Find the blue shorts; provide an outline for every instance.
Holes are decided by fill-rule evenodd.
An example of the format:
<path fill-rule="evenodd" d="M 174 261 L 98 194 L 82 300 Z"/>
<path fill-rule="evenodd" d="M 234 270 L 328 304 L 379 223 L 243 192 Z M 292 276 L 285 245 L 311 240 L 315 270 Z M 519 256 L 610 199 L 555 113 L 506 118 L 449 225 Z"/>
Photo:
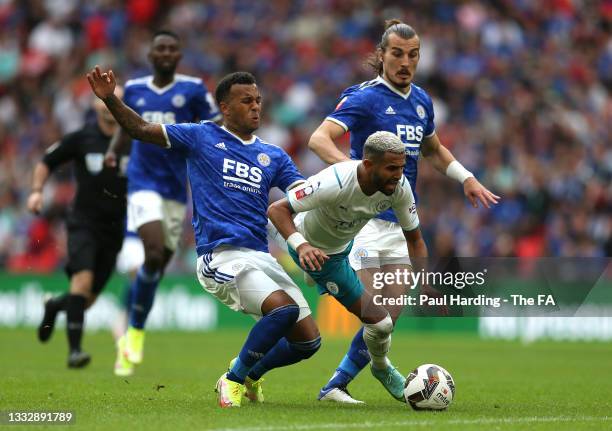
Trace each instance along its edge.
<path fill-rule="evenodd" d="M 321 271 L 305 270 L 317 283 L 317 287 L 320 295 L 329 294 L 338 300 L 341 304 L 347 308 L 357 301 L 362 295 L 364 291 L 364 286 L 349 263 L 348 256 L 351 250 L 352 242 L 345 251 L 337 254 L 329 255 L 329 258 L 322 267 Z M 297 265 L 301 267 L 297 253 L 290 247 L 288 247 L 289 254 Z"/>

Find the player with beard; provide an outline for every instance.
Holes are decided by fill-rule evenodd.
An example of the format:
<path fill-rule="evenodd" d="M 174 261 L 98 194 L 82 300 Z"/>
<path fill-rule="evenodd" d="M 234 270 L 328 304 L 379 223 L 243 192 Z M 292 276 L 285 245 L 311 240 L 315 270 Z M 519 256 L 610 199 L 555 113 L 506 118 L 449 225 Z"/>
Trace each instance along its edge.
<path fill-rule="evenodd" d="M 427 250 L 421 235 L 412 191 L 403 171 L 406 163 L 403 143 L 395 134 L 381 130 L 369 136 L 364 145 L 363 160 L 338 163 L 309 178 L 307 183 L 289 191 L 286 198 L 273 203 L 268 210 L 268 216 L 281 235 L 286 239 L 290 254 L 296 263 L 301 266 L 316 283 L 321 294 L 330 294 L 363 322 L 362 338 L 371 359 L 371 372 L 395 399 L 402 401 L 405 379 L 387 358 L 393 327 L 393 322 L 387 310 L 366 290 L 349 263 L 348 257 L 354 237 L 373 218 L 383 210 L 391 210 L 398 219 L 398 224 L 410 254 L 423 259 L 427 258 Z M 294 221 L 292 215 L 297 214 Z"/>
<path fill-rule="evenodd" d="M 375 131 L 388 131 L 397 135 L 404 142 L 406 159 L 404 174 L 414 192 L 416 188 L 418 161 L 421 154 L 439 171 L 462 184 L 465 195 L 475 208 L 479 203 L 488 208 L 500 199 L 477 181 L 472 173 L 465 169 L 441 143 L 435 131 L 433 103 L 425 90 L 413 83 L 420 56 L 420 38 L 412 27 L 398 20 L 390 20 L 370 63 L 376 72 L 376 78 L 348 88 L 342 94 L 335 110 L 327 117 L 310 138 L 309 147 L 324 161 L 331 164 L 349 159 L 333 142 L 350 131 L 350 159 L 358 160 L 362 158 L 364 141 Z M 352 266 L 366 286 L 371 286 L 375 272 L 407 271 L 411 269 L 410 262 L 401 228 L 395 215 L 390 211 L 384 211 L 369 222 L 356 237 L 349 258 Z M 321 400 L 352 403 L 357 401 L 348 394 L 346 387 L 369 362 L 367 347 L 363 341 L 363 329 L 355 335 L 348 351 L 330 380 L 321 390 L 318 397 Z M 404 293 L 406 287 L 399 285 L 387 285 L 384 294 L 395 298 Z M 387 307 L 395 323 L 402 310 L 402 306 Z"/>

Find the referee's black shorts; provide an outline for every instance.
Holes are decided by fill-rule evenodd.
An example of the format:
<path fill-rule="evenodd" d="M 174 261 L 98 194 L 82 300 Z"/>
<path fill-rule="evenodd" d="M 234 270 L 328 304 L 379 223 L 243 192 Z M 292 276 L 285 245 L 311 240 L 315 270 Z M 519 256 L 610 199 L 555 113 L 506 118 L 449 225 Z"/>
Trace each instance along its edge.
<path fill-rule="evenodd" d="M 115 267 L 117 255 L 121 249 L 124 235 L 124 223 L 103 223 L 84 220 L 80 218 L 70 217 L 67 223 L 67 237 L 68 259 L 65 270 L 69 278 L 74 274 L 84 270 L 91 270 L 94 275 L 92 293 L 97 294 L 101 292 L 111 275 Z"/>

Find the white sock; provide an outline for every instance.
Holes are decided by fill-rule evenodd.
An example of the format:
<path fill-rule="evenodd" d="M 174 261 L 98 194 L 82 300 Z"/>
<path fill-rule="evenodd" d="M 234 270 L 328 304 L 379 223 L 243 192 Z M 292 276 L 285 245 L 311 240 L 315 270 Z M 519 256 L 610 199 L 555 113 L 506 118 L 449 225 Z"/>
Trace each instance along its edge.
<path fill-rule="evenodd" d="M 383 370 L 387 368 L 390 363 L 387 357 L 391 342 L 391 333 L 393 329 L 393 322 L 388 314 L 386 318 L 375 324 L 364 324 L 364 330 L 363 337 L 371 358 L 372 364 L 374 368 Z"/>

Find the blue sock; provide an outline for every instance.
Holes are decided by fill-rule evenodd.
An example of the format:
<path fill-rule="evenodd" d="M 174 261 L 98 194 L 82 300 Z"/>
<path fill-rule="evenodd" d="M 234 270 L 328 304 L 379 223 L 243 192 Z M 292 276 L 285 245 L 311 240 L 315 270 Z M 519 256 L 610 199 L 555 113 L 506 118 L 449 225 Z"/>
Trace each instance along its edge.
<path fill-rule="evenodd" d="M 239 383 L 243 383 L 251 368 L 273 348 L 277 344 L 280 339 L 284 337 L 297 320 L 299 313 L 299 307 L 294 304 L 278 307 L 262 317 L 252 328 L 238 356 L 238 359 L 232 368 L 227 374 L 228 379 Z"/>
<path fill-rule="evenodd" d="M 334 387 L 343 387 L 348 385 L 370 361 L 369 354 L 363 336 L 364 327 L 362 327 L 356 334 L 346 355 L 345 355 L 335 373 L 323 389 L 324 390 Z"/>
<path fill-rule="evenodd" d="M 290 342 L 284 337 L 277 342 L 277 343 L 267 354 L 252 367 L 248 375 L 253 380 L 258 380 L 267 372 L 273 369 L 294 364 L 302 360 L 310 358 L 320 348 L 321 342 L 321 336 L 309 341 L 299 342 Z"/>
<path fill-rule="evenodd" d="M 131 305 L 129 309 L 130 326 L 139 329 L 144 329 L 145 322 L 152 307 L 157 286 L 162 275 L 158 272 L 152 274 L 148 273 L 143 265 L 139 270 L 131 288 Z"/>

